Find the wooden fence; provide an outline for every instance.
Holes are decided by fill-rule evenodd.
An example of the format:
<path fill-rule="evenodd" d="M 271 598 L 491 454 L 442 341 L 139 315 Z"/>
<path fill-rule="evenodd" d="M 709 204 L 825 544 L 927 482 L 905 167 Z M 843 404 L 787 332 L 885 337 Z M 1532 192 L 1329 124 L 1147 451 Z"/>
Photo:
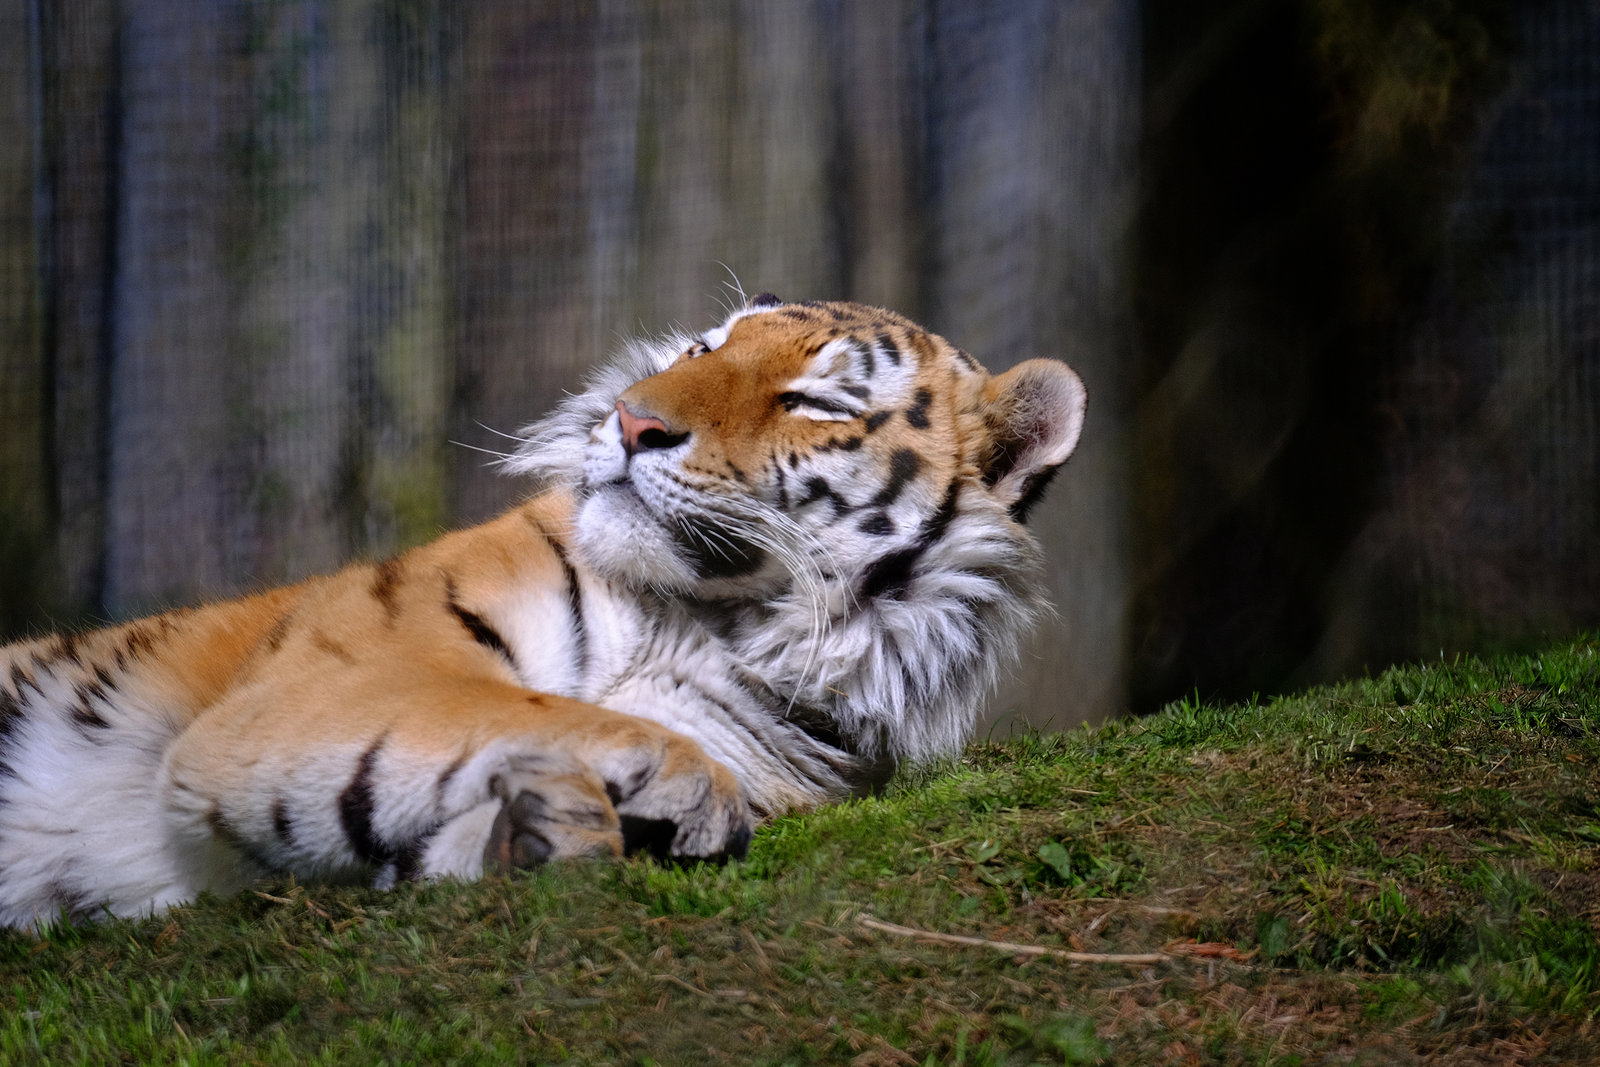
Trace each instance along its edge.
<path fill-rule="evenodd" d="M 1438 648 L 1478 647 L 1600 621 L 1600 525 L 1595 486 L 1597 188 L 1598 15 L 1592 2 L 1184 0 L 549 0 L 20 0 L 0 7 L 0 624 L 8 635 L 252 589 L 393 551 L 502 508 L 522 490 L 489 469 L 483 452 L 545 410 L 629 334 L 716 319 L 730 287 L 888 304 L 946 334 L 997 371 L 1036 354 L 1067 357 L 1092 392 L 1085 444 L 1033 520 L 1047 547 L 1058 614 L 995 707 L 1057 725 L 1155 704 L 1188 690 L 1249 692 Z"/>

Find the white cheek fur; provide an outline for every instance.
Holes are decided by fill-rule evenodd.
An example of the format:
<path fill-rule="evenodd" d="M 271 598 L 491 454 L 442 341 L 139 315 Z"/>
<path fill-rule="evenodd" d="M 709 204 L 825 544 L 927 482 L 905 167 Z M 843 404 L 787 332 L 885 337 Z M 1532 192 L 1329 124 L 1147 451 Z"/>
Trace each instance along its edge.
<path fill-rule="evenodd" d="M 684 591 L 691 587 L 695 576 L 688 564 L 680 558 L 670 536 L 635 493 L 623 486 L 607 486 L 600 489 L 583 502 L 577 517 L 577 547 L 583 562 L 605 575 L 635 586 L 649 586 L 664 590 Z"/>
<path fill-rule="evenodd" d="M 591 431 L 583 456 L 583 476 L 585 484 L 594 487 L 622 479 L 627 474 L 627 457 L 622 445 L 619 415 L 615 411 Z"/>

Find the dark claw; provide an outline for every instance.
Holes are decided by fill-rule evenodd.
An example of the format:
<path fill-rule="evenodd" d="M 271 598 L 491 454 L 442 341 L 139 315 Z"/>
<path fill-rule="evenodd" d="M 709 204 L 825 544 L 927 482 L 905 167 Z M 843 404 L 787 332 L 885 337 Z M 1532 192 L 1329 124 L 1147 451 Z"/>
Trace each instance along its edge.
<path fill-rule="evenodd" d="M 678 827 L 676 823 L 667 819 L 651 819 L 628 815 L 620 815 L 624 853 L 631 856 L 643 851 L 661 861 L 669 860 L 671 845 L 676 835 Z"/>
<path fill-rule="evenodd" d="M 751 828 L 747 825 L 741 825 L 730 840 L 724 852 L 713 859 L 720 861 L 731 859 L 742 860 L 747 854 L 749 845 L 753 836 Z"/>
<path fill-rule="evenodd" d="M 676 822 L 664 819 L 650 819 L 634 816 L 622 815 L 621 824 L 625 853 L 630 856 L 643 852 L 662 862 L 681 864 L 701 862 L 720 864 L 732 859 L 743 859 L 747 853 L 752 834 L 749 826 L 741 825 L 730 838 L 723 850 L 706 857 L 674 856 L 669 851 L 678 829 Z"/>

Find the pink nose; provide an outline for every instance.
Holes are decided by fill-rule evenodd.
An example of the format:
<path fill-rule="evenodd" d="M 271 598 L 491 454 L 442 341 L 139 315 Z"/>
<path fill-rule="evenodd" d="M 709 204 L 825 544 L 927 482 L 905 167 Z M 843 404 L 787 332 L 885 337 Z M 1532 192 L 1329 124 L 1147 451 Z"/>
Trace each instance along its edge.
<path fill-rule="evenodd" d="M 683 440 L 684 435 L 675 435 L 671 433 L 665 423 L 653 417 L 639 417 L 630 412 L 623 401 L 619 400 L 616 405 L 624 447 L 630 455 L 645 449 L 660 448 L 669 448 Z"/>

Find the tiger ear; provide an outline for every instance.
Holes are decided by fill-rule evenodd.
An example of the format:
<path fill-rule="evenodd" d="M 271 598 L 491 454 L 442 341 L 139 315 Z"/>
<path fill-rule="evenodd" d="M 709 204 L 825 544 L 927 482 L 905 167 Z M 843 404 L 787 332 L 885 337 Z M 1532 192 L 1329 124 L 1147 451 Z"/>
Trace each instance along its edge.
<path fill-rule="evenodd" d="M 1033 359 L 991 379 L 983 388 L 983 417 L 990 437 L 983 459 L 983 480 L 1019 522 L 1024 520 L 1028 509 L 1039 498 L 1054 471 L 1071 455 L 1077 445 L 1085 417 L 1087 392 L 1080 378 L 1064 362 L 1048 359 Z"/>

